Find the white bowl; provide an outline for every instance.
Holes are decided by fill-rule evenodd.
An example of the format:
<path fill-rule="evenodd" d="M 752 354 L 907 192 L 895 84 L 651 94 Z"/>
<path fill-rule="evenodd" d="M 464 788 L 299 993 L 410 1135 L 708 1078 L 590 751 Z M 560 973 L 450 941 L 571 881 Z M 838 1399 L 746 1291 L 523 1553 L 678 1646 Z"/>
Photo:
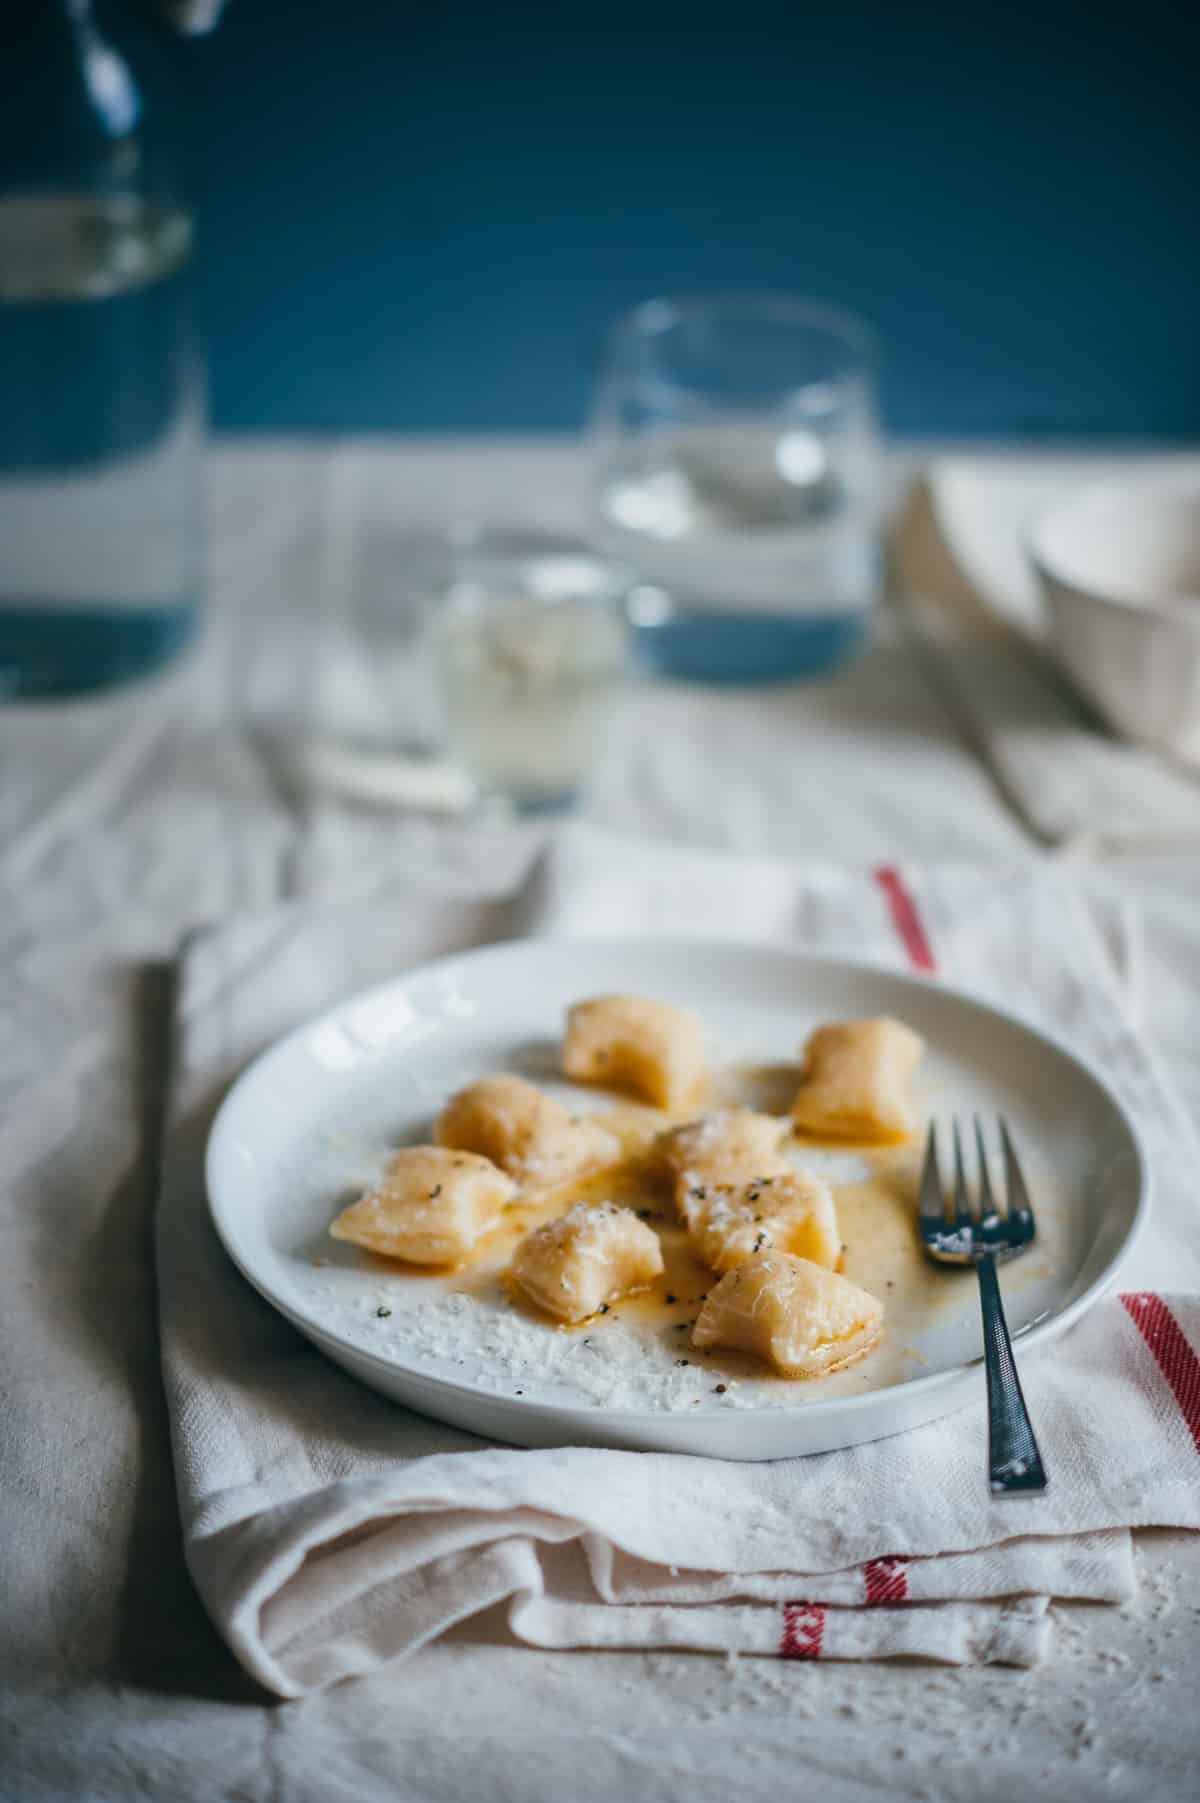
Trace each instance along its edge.
<path fill-rule="evenodd" d="M 1200 482 L 1159 477 L 1093 485 L 1043 514 L 1029 536 L 1028 551 L 1046 601 L 1056 650 L 1076 683 L 1116 729 L 1129 738 L 1200 764 Z"/>

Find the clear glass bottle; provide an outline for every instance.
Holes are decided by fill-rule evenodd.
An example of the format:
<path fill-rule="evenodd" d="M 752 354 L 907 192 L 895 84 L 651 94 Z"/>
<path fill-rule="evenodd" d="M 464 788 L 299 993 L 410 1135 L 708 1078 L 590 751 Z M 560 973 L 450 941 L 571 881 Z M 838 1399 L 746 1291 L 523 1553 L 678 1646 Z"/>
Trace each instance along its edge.
<path fill-rule="evenodd" d="M 183 646 L 195 630 L 202 585 L 204 536 L 201 473 L 204 414 L 203 368 L 192 317 L 193 218 L 181 204 L 129 62 L 96 20 L 91 0 L 24 0 L 8 12 L 0 71 L 0 698 L 68 694 L 105 687 L 155 670 Z"/>

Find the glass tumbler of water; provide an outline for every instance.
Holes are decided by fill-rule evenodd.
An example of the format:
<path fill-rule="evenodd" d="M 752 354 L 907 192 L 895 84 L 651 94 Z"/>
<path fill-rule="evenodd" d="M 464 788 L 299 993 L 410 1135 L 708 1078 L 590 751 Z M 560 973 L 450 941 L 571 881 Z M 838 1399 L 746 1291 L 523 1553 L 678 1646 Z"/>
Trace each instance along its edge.
<path fill-rule="evenodd" d="M 69 694 L 98 689 L 154 670 L 185 643 L 195 623 L 202 578 L 203 373 L 191 321 L 192 222 L 165 170 L 144 95 L 121 48 L 102 32 L 88 0 L 12 0 L 15 28 L 0 80 L 0 698 Z"/>
<path fill-rule="evenodd" d="M 463 526 L 455 535 L 452 577 L 436 603 L 430 630 L 449 745 L 481 799 L 527 813 L 557 811 L 572 805 L 584 791 L 603 752 L 625 673 L 628 574 L 575 540 L 520 527 Z"/>
<path fill-rule="evenodd" d="M 860 643 L 879 593 L 881 461 L 870 330 L 850 316 L 789 296 L 750 295 L 649 301 L 616 324 L 595 396 L 590 429 L 592 526 L 599 544 L 632 567 L 639 579 L 630 604 L 641 658 L 661 674 L 707 681 L 774 681 L 833 668 Z"/>

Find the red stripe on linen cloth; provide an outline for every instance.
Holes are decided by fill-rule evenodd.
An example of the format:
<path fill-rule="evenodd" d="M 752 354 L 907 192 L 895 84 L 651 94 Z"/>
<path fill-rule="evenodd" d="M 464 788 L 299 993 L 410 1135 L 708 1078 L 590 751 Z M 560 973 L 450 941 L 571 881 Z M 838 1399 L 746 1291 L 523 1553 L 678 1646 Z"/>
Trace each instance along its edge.
<path fill-rule="evenodd" d="M 827 1611 L 824 1606 L 800 1602 L 790 1602 L 783 1605 L 783 1627 L 777 1655 L 782 1658 L 807 1659 L 820 1659 Z"/>
<path fill-rule="evenodd" d="M 1144 1339 L 1177 1403 L 1198 1454 L 1200 1454 L 1200 1360 L 1165 1302 L 1156 1293 L 1121 1293 L 1120 1299 Z"/>
<path fill-rule="evenodd" d="M 886 900 L 893 923 L 903 943 L 911 964 L 917 970 L 932 973 L 936 971 L 936 961 L 916 901 L 897 868 L 889 865 L 876 867 L 873 875 Z"/>
<path fill-rule="evenodd" d="M 865 1602 L 870 1606 L 893 1604 L 905 1601 L 908 1593 L 907 1584 L 906 1562 L 898 1558 L 881 1558 L 870 1561 L 864 1568 Z"/>

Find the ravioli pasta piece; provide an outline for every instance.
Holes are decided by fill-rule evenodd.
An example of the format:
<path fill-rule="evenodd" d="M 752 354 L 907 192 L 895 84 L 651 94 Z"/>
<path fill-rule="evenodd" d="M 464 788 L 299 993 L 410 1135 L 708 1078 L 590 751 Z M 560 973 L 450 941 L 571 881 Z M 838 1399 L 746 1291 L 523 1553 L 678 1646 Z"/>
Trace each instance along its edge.
<path fill-rule="evenodd" d="M 581 1082 L 600 1083 L 630 1090 L 671 1113 L 694 1104 L 702 1093 L 705 1077 L 703 1023 L 691 1011 L 660 1001 L 634 996 L 609 996 L 582 1001 L 569 1009 L 561 1063 L 565 1075 Z"/>
<path fill-rule="evenodd" d="M 370 1251 L 419 1265 L 452 1266 L 461 1263 L 517 1193 L 514 1181 L 485 1158 L 436 1146 L 416 1146 L 399 1151 L 390 1159 L 380 1183 L 339 1214 L 328 1230 L 335 1239 L 352 1242 Z"/>
<path fill-rule="evenodd" d="M 572 1117 L 566 1108 L 528 1081 L 513 1075 L 494 1075 L 471 1084 L 452 1097 L 435 1122 L 434 1137 L 438 1144 L 480 1154 L 502 1168 L 524 1185 L 552 1186 L 619 1159 L 622 1146 L 596 1119 Z"/>
<path fill-rule="evenodd" d="M 720 1274 L 730 1271 L 766 1248 L 790 1253 L 832 1270 L 842 1254 L 832 1190 L 822 1179 L 807 1173 L 790 1170 L 780 1175 L 757 1178 L 746 1184 L 707 1184 L 693 1197 L 688 1239 L 701 1261 Z"/>
<path fill-rule="evenodd" d="M 696 1120 L 659 1134 L 654 1146 L 656 1157 L 674 1181 L 677 1210 L 682 1220 L 689 1225 L 699 1194 L 713 1185 L 745 1183 L 753 1178 L 776 1176 L 792 1169 L 779 1150 L 788 1128 L 788 1122 L 738 1106 L 713 1111 Z"/>
<path fill-rule="evenodd" d="M 691 1342 L 698 1350 L 720 1345 L 753 1354 L 785 1376 L 810 1378 L 828 1375 L 863 1357 L 877 1345 L 882 1334 L 883 1306 L 875 1297 L 826 1268 L 785 1252 L 764 1250 L 726 1274 L 707 1296 L 691 1334 Z"/>
<path fill-rule="evenodd" d="M 820 1026 L 806 1044 L 800 1087 L 792 1105 L 793 1120 L 802 1131 L 821 1136 L 865 1142 L 893 1143 L 909 1136 L 914 1126 L 910 1094 L 911 1078 L 924 1050 L 924 1042 L 916 1033 L 895 1019 L 881 1018 Z"/>
<path fill-rule="evenodd" d="M 596 1204 L 577 1203 L 564 1215 L 530 1233 L 517 1247 L 510 1272 L 519 1289 L 542 1311 L 562 1321 L 580 1321 L 633 1290 L 645 1287 L 664 1270 L 658 1237 L 632 1211 L 607 1201 Z"/>

